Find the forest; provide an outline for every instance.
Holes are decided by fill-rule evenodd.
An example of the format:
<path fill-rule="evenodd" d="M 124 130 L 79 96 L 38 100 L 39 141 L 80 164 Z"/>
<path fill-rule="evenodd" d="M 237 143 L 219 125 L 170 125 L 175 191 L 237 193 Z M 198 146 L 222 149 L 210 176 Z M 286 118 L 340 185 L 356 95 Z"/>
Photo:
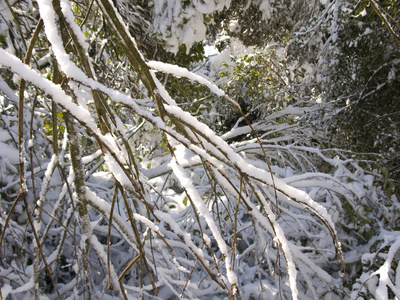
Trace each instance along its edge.
<path fill-rule="evenodd" d="M 325 299 L 400 299 L 400 3 L 394 0 L 0 0 L 0 299 L 209 299 Z"/>

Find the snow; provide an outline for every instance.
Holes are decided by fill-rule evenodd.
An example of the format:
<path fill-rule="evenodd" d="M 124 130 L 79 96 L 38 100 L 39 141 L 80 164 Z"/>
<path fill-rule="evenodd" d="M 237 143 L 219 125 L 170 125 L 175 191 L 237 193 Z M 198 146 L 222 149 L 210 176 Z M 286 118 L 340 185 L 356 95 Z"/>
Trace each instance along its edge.
<path fill-rule="evenodd" d="M 119 132 L 124 139 L 129 137 L 125 125 L 132 128 L 139 118 L 146 126 L 131 143 L 149 142 L 157 149 L 149 154 L 133 148 L 141 162 L 138 173 L 143 194 L 133 209 L 133 221 L 138 222 L 145 254 L 160 290 L 159 298 L 178 296 L 188 281 L 183 298 L 224 297 L 229 295 L 210 279 L 195 258 L 204 266 L 208 266 L 224 284 L 237 285 L 245 299 L 257 296 L 268 299 L 278 297 L 279 287 L 271 273 L 278 268 L 276 248 L 279 249 L 282 270 L 281 279 L 285 296 L 291 291 L 292 299 L 299 299 L 336 297 L 334 290 L 342 288 L 342 282 L 329 265 L 334 255 L 335 246 L 341 251 L 336 235 L 335 222 L 339 227 L 338 233 L 346 248 L 345 262 L 363 264 L 352 290 L 364 288 L 378 299 L 389 299 L 389 290 L 399 299 L 400 269 L 394 270 L 400 247 L 399 233 L 382 229 L 395 219 L 391 206 L 386 206 L 384 194 L 373 180 L 381 175 L 376 170 L 367 175 L 350 153 L 335 149 L 324 151 L 322 147 L 304 146 L 312 132 L 295 124 L 276 124 L 277 120 L 305 120 L 304 114 L 313 114 L 306 100 L 298 106 L 290 105 L 253 126 L 260 131 L 264 149 L 271 158 L 277 196 L 275 200 L 272 178 L 266 162 L 258 157 L 262 151 L 254 138 L 229 145 L 226 141 L 252 132 L 249 126 L 236 126 L 221 136 L 187 112 L 183 111 L 156 77 L 154 72 L 161 72 L 202 84 L 218 97 L 227 97 L 219 82 L 221 70 L 232 70 L 234 63 L 228 50 L 218 53 L 214 47 L 205 47 L 210 64 L 209 80 L 187 69 L 157 61 L 147 62 L 157 88 L 156 92 L 164 105 L 167 119 L 173 117 L 183 124 L 185 132 L 178 132 L 157 115 L 151 99 L 135 99 L 88 77 L 65 51 L 57 26 L 55 13 L 50 0 L 38 0 L 40 12 L 45 24 L 45 33 L 62 71 L 69 79 L 68 83 L 77 99 L 73 99 L 59 86 L 46 79 L 45 75 L 27 66 L 8 51 L 0 49 L 0 64 L 12 70 L 16 79 L 23 78 L 41 90 L 64 109 L 68 110 L 88 137 L 94 137 L 104 146 L 102 151 L 97 148 L 86 148 L 87 154 L 82 159 L 87 187 L 84 191 L 90 214 L 83 219 L 71 204 L 84 199 L 76 199 L 73 182 L 74 177 L 67 152 L 69 138 L 66 132 L 57 158 L 48 147 L 41 153 L 44 135 L 24 136 L 30 150 L 39 152 L 37 162 L 26 161 L 34 171 L 26 173 L 28 187 L 35 183 L 37 191 L 29 190 L 28 202 L 34 204 L 33 192 L 38 192 L 38 205 L 60 221 L 51 224 L 37 213 L 35 228 L 41 236 L 42 249 L 50 263 L 57 265 L 59 247 L 47 247 L 46 238 L 62 233 L 68 234 L 63 249 L 75 276 L 68 284 L 59 284 L 71 299 L 81 297 L 80 290 L 86 275 L 98 296 L 111 299 L 114 294 L 108 292 L 101 267 L 107 264 L 104 238 L 107 234 L 115 178 L 130 193 L 134 193 L 132 168 L 125 149 L 113 134 L 101 135 L 92 108 L 90 89 L 98 90 L 115 102 L 129 108 L 134 120 L 127 125 L 117 116 L 111 129 Z M 205 17 L 223 8 L 231 1 L 201 0 L 188 1 L 172 0 L 154 0 L 155 23 L 171 50 L 175 51 L 179 42 L 185 44 L 187 49 L 206 35 Z M 110 252 L 113 287 L 119 290 L 118 273 L 138 251 L 135 237 L 127 222 L 125 205 L 116 192 Z M 26 159 L 24 151 L 19 158 L 13 141 L 17 118 L 11 114 L 2 124 L 10 131 L 0 130 L 0 172 L 4 183 L 1 193 L 18 190 L 18 160 Z M 32 269 L 20 260 L 15 260 L 1 272 L 3 297 L 29 294 L 33 286 Z M 153 297 L 149 292 L 152 288 L 145 275 L 142 288 L 135 279 L 141 270 L 135 266 L 124 282 L 128 298 Z M 75 21 L 68 0 L 60 0 L 62 11 L 82 47 L 88 48 L 87 39 Z M 332 16 L 326 27 L 332 44 L 339 41 L 338 2 L 329 2 Z M 358 224 L 344 218 L 347 208 L 343 199 L 347 200 L 356 216 L 372 223 L 361 227 L 362 231 L 356 233 L 356 239 L 363 245 L 354 245 L 354 236 L 346 233 L 358 229 Z M 322 57 L 317 66 L 304 63 L 305 72 L 323 81 L 328 77 L 315 73 L 316 68 L 329 64 L 334 65 L 339 62 L 331 57 Z M 81 269 L 82 258 L 78 257 L 88 241 L 97 258 L 88 257 L 93 267 L 85 274 Z M 16 95 L 0 76 L 1 103 L 18 102 Z M 17 244 L 22 226 L 12 219 L 4 241 Z M 258 1 L 265 20 L 273 17 L 275 1 Z M 384 222 L 370 217 L 368 206 L 372 209 L 383 207 Z M 161 153 L 159 145 L 165 136 L 174 153 Z M 313 94 L 312 101 L 318 103 L 316 110 L 325 109 L 325 97 Z M 58 162 L 69 176 L 64 181 L 54 169 Z M 235 251 L 229 248 L 235 235 L 241 244 Z M 239 22 L 235 19 L 228 25 L 231 31 L 238 31 Z M 396 66 L 387 73 L 388 81 L 396 79 Z M 393 194 L 390 199 L 392 207 L 399 207 L 398 198 Z M 92 164 L 102 165 L 101 155 L 105 163 L 104 170 L 97 172 Z M 13 213 L 22 216 L 23 208 L 18 202 Z M 361 238 L 369 234 L 369 229 L 375 236 L 364 244 Z M 232 219 L 239 198 L 238 222 Z M 47 118 L 49 112 L 44 108 L 38 112 Z M 26 241 L 31 240 L 31 231 L 28 227 Z M 297 129 L 305 131 L 304 136 L 293 131 Z M 6 209 L 10 205 L 5 201 L 0 208 Z M 283 137 L 268 139 L 274 133 Z M 173 249 L 172 254 L 166 247 L 167 242 Z M 281 59 L 285 58 L 285 50 L 281 49 Z M 32 92 L 27 90 L 25 94 L 31 98 Z M 4 225 L 4 209 L 0 221 Z M 198 224 L 194 211 L 201 218 Z M 177 208 L 168 207 L 172 201 Z M 143 202 L 155 205 L 145 207 Z M 117 9 L 112 6 L 121 22 Z M 185 17 L 186 23 L 179 27 Z M 2 33 L 5 27 L 0 23 Z"/>
<path fill-rule="evenodd" d="M 60 3 L 61 10 L 66 19 L 68 23 L 68 25 L 72 30 L 78 39 L 79 44 L 85 48 L 83 49 L 88 49 L 88 45 L 86 41 L 86 37 L 81 30 L 79 26 L 76 22 L 71 10 L 70 3 L 66 0 L 61 0 Z M 48 1 L 45 5 L 49 5 Z"/>
<path fill-rule="evenodd" d="M 209 77 L 219 85 L 222 85 L 228 82 L 230 77 L 232 77 L 233 73 L 234 63 L 232 60 L 232 58 L 228 49 L 224 49 L 222 52 L 210 58 L 210 70 Z M 226 72 L 230 74 L 229 76 L 223 77 L 220 76 L 221 72 Z"/>
<path fill-rule="evenodd" d="M 122 186 L 127 187 L 131 186 L 131 182 L 130 180 L 125 173 L 121 168 L 121 167 L 111 154 L 107 153 L 105 154 L 104 155 L 104 159 L 110 172 L 111 172 L 122 185 Z"/>
<path fill-rule="evenodd" d="M 178 50 L 180 44 L 186 45 L 186 49 L 188 52 L 194 43 L 204 40 L 206 33 L 206 28 L 204 16 L 222 10 L 225 6 L 229 6 L 230 0 L 217 1 L 215 0 L 196 0 L 188 3 L 178 0 L 154 0 L 153 8 L 154 12 L 153 29 L 161 35 L 166 42 L 166 48 L 170 51 L 176 53 Z"/>
<path fill-rule="evenodd" d="M 102 244 L 100 243 L 95 235 L 91 235 L 89 238 L 90 245 L 92 246 L 97 255 L 97 256 L 101 261 L 103 266 L 107 265 L 107 255 Z M 111 278 L 111 280 L 113 284 L 113 288 L 119 291 L 118 294 L 120 299 L 125 299 L 120 290 L 120 284 L 118 278 L 118 276 L 112 264 L 111 263 L 109 270 Z"/>
<path fill-rule="evenodd" d="M 93 161 L 102 155 L 102 153 L 100 149 L 95 152 L 89 155 L 82 157 L 82 162 L 83 164 L 87 164 Z"/>
<path fill-rule="evenodd" d="M 73 74 L 80 78 L 86 78 L 82 71 L 70 60 L 69 55 L 65 51 L 63 45 L 62 39 L 58 32 L 58 25 L 57 27 L 55 12 L 53 8 L 51 0 L 39 0 L 37 2 L 39 6 L 41 18 L 43 19 L 46 35 L 51 44 L 58 63 L 60 64 L 62 70 L 67 74 Z"/>
<path fill-rule="evenodd" d="M 238 21 L 236 20 L 232 20 L 229 24 L 229 30 L 233 32 L 235 32 L 240 31 L 240 27 Z"/>
<path fill-rule="evenodd" d="M 15 103 L 18 103 L 18 97 L 7 84 L 0 75 L 0 89 L 9 99 Z"/>
<path fill-rule="evenodd" d="M 97 136 L 101 139 L 104 144 L 108 146 L 111 151 L 118 154 L 120 151 L 118 146 L 114 138 L 110 136 L 103 136 L 100 132 L 94 120 L 88 111 L 84 108 L 74 103 L 71 97 L 65 94 L 61 87 L 44 78 L 38 73 L 22 63 L 20 60 L 8 53 L 2 49 L 0 49 L 0 63 L 9 67 L 15 72 L 22 75 L 25 80 L 31 82 L 43 90 L 49 95 L 53 95 L 53 100 L 65 108 L 78 120 L 84 124 Z M 76 75 L 73 68 L 68 65 L 73 62 L 66 58 L 66 71 L 72 71 L 77 77 L 82 79 L 82 81 L 86 81 L 92 83 L 97 83 L 84 75 L 80 69 L 76 67 L 78 71 Z M 113 162 L 113 159 L 109 158 L 109 161 L 112 169 L 119 170 Z M 123 94 L 114 93 L 108 89 L 106 91 L 119 95 Z M 124 175 L 120 174 L 120 178 L 124 179 Z M 125 155 L 119 155 L 122 159 Z M 127 179 L 123 181 L 126 183 Z M 63 56 L 62 53 L 59 55 Z"/>
<path fill-rule="evenodd" d="M 7 161 L 13 165 L 19 164 L 18 163 L 19 159 L 19 155 L 15 148 L 8 144 L 1 142 L 0 143 L 0 148 L 1 150 L 0 155 L 3 159 L 7 159 Z"/>
<path fill-rule="evenodd" d="M 231 268 L 231 260 L 228 252 L 228 248 L 224 240 L 218 227 L 214 221 L 209 211 L 205 205 L 199 194 L 197 189 L 193 186 L 191 178 L 187 175 L 183 168 L 178 163 L 179 158 L 172 158 L 171 164 L 173 172 L 177 177 L 191 199 L 195 205 L 199 212 L 205 219 L 213 234 L 218 244 L 220 250 L 226 261 L 227 274 L 229 283 L 233 285 L 237 283 L 237 278 L 235 274 Z"/>
<path fill-rule="evenodd" d="M 12 287 L 10 285 L 6 284 L 5 283 L 2 287 L 1 294 L 2 292 L 2 296 L 4 299 L 8 299 L 7 298 L 10 293 L 11 291 L 12 293 Z"/>
<path fill-rule="evenodd" d="M 297 271 L 292 257 L 292 253 L 288 242 L 282 229 L 275 219 L 274 215 L 270 209 L 270 205 L 265 200 L 263 196 L 259 194 L 260 199 L 263 199 L 263 206 L 267 215 L 267 218 L 264 218 L 263 216 L 252 203 L 248 201 L 249 204 L 252 209 L 251 213 L 259 223 L 263 227 L 272 234 L 275 234 L 274 240 L 276 243 L 276 248 L 281 248 L 284 254 L 287 266 L 289 277 L 289 285 L 292 292 L 292 299 L 298 299 L 298 293 L 296 280 L 297 276 Z"/>
<path fill-rule="evenodd" d="M 55 155 L 53 155 L 51 160 L 47 167 L 46 171 L 45 172 L 42 185 L 42 189 L 39 196 L 38 206 L 41 207 L 41 203 L 45 198 L 45 194 L 47 191 L 49 183 L 50 183 L 51 177 L 58 162 L 58 157 Z"/>
<path fill-rule="evenodd" d="M 204 47 L 204 52 L 205 56 L 209 58 L 213 56 L 218 55 L 220 53 L 217 48 L 213 45 L 212 46 L 206 45 Z"/>
<path fill-rule="evenodd" d="M 30 68 L 26 65 L 22 63 L 19 59 L 0 48 L 0 64 L 8 67 L 14 72 L 21 75 L 27 81 L 32 83 L 50 95 L 54 95 L 54 100 L 59 104 L 69 110 L 70 112 L 76 119 L 84 121 L 94 132 L 99 132 L 96 124 L 88 111 L 81 107 L 77 105 L 73 102 L 72 98 L 66 95 L 59 85 L 56 85 L 50 81 L 46 79 L 40 74 L 36 71 Z M 80 74 L 82 72 L 76 67 Z"/>
<path fill-rule="evenodd" d="M 265 170 L 260 169 L 250 165 L 229 146 L 224 140 L 219 137 L 210 129 L 205 125 L 199 122 L 188 113 L 182 111 L 177 107 L 172 107 L 166 106 L 165 108 L 167 112 L 188 124 L 192 124 L 196 129 L 207 137 L 216 147 L 217 149 L 211 148 L 207 149 L 217 154 L 216 149 L 222 153 L 227 157 L 229 161 L 240 169 L 244 173 L 271 186 L 273 186 L 271 175 Z M 275 186 L 278 191 L 282 191 L 290 197 L 311 207 L 323 218 L 327 220 L 328 223 L 334 230 L 335 226 L 329 214 L 325 208 L 317 203 L 312 199 L 305 192 L 289 186 L 279 179 L 275 178 Z"/>
<path fill-rule="evenodd" d="M 383 299 L 381 300 L 389 299 L 388 294 L 387 287 L 389 287 L 399 300 L 400 298 L 400 286 L 395 286 L 389 277 L 390 269 L 393 260 L 395 255 L 400 248 L 400 234 L 388 233 L 385 238 L 390 239 L 392 243 L 387 254 L 387 256 L 384 263 L 378 270 L 371 274 L 371 276 L 379 275 L 379 284 L 375 291 L 375 295 L 376 299 Z"/>
<path fill-rule="evenodd" d="M 267 20 L 270 19 L 273 12 L 273 7 L 272 9 L 271 4 L 269 0 L 266 0 L 262 1 L 259 8 L 263 14 L 263 18 Z"/>
<path fill-rule="evenodd" d="M 132 229 L 128 227 L 126 222 L 122 218 L 119 214 L 113 214 L 113 222 L 114 226 L 120 233 L 131 245 L 133 249 L 137 249 L 135 243 L 135 238 L 133 234 Z M 86 190 L 86 196 L 87 200 L 91 203 L 91 205 L 101 212 L 108 218 L 110 217 L 111 206 L 105 200 L 100 198 L 93 192 L 88 188 Z"/>
<path fill-rule="evenodd" d="M 330 274 L 329 274 L 318 266 L 309 258 L 303 253 L 302 253 L 300 249 L 290 242 L 288 242 L 289 247 L 294 256 L 298 259 L 305 263 L 314 273 L 318 274 L 318 277 L 327 282 L 327 283 L 331 283 L 332 282 L 332 278 Z"/>
<path fill-rule="evenodd" d="M 11 293 L 14 294 L 20 293 L 25 291 L 32 290 L 34 286 L 34 276 L 30 277 L 29 281 L 25 284 L 24 285 L 12 290 Z"/>
<path fill-rule="evenodd" d="M 206 86 L 214 93 L 219 96 L 221 96 L 225 95 L 225 92 L 223 91 L 203 77 L 189 71 L 185 68 L 180 67 L 178 66 L 160 62 L 153 61 L 149 61 L 147 64 L 149 67 L 165 73 L 172 74 L 176 76 L 177 77 L 184 77 L 197 82 Z"/>
<path fill-rule="evenodd" d="M 154 213 L 156 217 L 163 221 L 170 226 L 173 231 L 176 234 L 183 239 L 184 242 L 196 256 L 198 258 L 204 261 L 207 266 L 207 262 L 208 261 L 204 260 L 203 252 L 192 242 L 191 237 L 188 233 L 182 230 L 181 228 L 169 214 L 159 211 L 155 211 Z"/>

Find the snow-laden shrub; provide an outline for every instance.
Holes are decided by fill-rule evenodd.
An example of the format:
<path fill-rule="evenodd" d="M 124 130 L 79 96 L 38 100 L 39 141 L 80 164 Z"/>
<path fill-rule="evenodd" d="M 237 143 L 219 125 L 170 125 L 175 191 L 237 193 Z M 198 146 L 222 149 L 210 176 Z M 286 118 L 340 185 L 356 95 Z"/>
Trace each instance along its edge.
<path fill-rule="evenodd" d="M 108 299 L 239 298 L 319 299 L 323 297 L 356 297 L 363 295 L 387 298 L 398 296 L 397 253 L 399 243 L 396 198 L 388 199 L 374 181 L 376 174 L 369 166 L 372 162 L 359 160 L 355 153 L 322 145 L 327 144 L 325 127 L 319 125 L 335 114 L 335 107 L 313 99 L 290 105 L 267 116 L 261 121 L 252 123 L 241 113 L 243 120 L 221 136 L 179 106 L 157 78 L 155 71 L 196 82 L 240 111 L 240 106 L 219 88 L 204 78 L 177 66 L 155 61 L 145 61 L 137 49 L 135 41 L 111 1 L 101 0 L 93 9 L 95 14 L 103 14 L 107 26 L 116 33 L 111 47 L 104 50 L 106 62 L 90 58 L 87 32 L 78 26 L 78 11 L 73 16 L 69 1 L 61 0 L 59 7 L 49 0 L 39 0 L 38 5 L 44 27 L 38 22 L 25 57 L 38 41 L 49 44 L 51 50 L 32 53 L 35 59 L 49 57 L 50 69 L 42 70 L 39 65 L 29 66 L 29 59 L 21 60 L 9 52 L 0 48 L 0 64 L 15 75 L 21 99 L 6 82 L 1 81 L 2 100 L 2 155 L 0 159 L 2 170 L 1 228 L 2 297 L 7 298 L 97 298 Z M 108 63 L 107 76 L 99 79 L 99 73 Z M 132 90 L 127 89 L 127 81 L 121 73 L 131 78 Z M 124 55 L 123 61 L 114 58 Z M 113 70 L 116 78 L 109 78 Z"/>

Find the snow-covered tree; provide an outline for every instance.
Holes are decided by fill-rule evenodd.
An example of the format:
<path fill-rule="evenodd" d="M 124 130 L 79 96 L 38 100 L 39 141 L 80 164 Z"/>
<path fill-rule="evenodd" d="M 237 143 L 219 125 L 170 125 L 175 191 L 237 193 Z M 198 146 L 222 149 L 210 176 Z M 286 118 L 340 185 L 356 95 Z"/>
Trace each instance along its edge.
<path fill-rule="evenodd" d="M 1 296 L 6 299 L 36 298 L 63 299 L 176 299 L 321 299 L 400 298 L 400 270 L 398 266 L 400 242 L 398 188 L 394 182 L 398 175 L 399 108 L 396 103 L 399 42 L 397 4 L 392 1 L 269 1 L 174 0 L 134 1 L 116 0 L 76 1 L 58 0 L 14 1 L 4 0 L 0 5 L 0 147 L 0 218 Z M 358 118 L 366 112 L 379 115 L 382 132 L 363 143 L 357 140 L 364 124 Z M 374 98 L 387 99 L 384 105 L 375 104 Z M 385 49 L 383 57 L 376 57 Z"/>

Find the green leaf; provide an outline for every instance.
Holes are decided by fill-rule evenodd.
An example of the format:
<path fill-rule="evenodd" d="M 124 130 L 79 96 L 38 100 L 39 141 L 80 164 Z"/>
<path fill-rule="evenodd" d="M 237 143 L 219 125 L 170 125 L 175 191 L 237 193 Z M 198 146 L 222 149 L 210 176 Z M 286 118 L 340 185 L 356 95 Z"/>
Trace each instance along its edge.
<path fill-rule="evenodd" d="M 188 202 L 188 198 L 186 195 L 182 202 L 185 206 L 186 207 Z"/>
<path fill-rule="evenodd" d="M 382 176 L 383 174 L 385 181 L 389 176 L 389 172 L 387 168 L 383 167 L 381 168 Z"/>

